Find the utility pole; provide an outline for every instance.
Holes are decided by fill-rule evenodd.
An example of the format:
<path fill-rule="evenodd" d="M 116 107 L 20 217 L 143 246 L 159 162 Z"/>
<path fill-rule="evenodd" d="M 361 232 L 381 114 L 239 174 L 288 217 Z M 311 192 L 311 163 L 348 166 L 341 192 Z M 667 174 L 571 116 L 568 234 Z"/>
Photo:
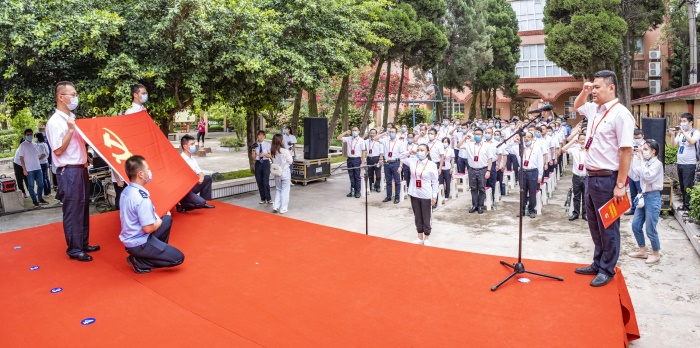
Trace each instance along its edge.
<path fill-rule="evenodd" d="M 698 54 L 697 49 L 697 41 L 696 18 L 696 8 L 695 4 L 697 0 L 686 0 L 689 21 L 690 61 L 689 84 L 693 84 L 697 83 L 697 58 Z"/>

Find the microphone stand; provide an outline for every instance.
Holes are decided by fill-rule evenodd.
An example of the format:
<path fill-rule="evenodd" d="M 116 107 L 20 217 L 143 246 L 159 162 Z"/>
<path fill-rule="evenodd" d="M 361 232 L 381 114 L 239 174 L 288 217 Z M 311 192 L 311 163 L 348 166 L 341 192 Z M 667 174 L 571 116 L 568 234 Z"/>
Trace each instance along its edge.
<path fill-rule="evenodd" d="M 368 173 L 367 169 L 371 167 L 380 167 L 379 163 L 372 165 L 367 165 L 341 169 L 345 171 L 357 169 L 365 169 L 363 177 L 365 185 L 365 230 L 367 236 L 368 234 L 368 197 L 369 193 L 367 192 L 369 187 L 368 177 Z"/>
<path fill-rule="evenodd" d="M 525 196 L 523 186 L 524 181 L 523 176 L 524 170 L 523 166 L 524 148 L 524 138 L 523 131 L 536 121 L 541 116 L 541 112 L 540 115 L 531 119 L 525 124 L 517 129 L 511 136 L 496 146 L 499 147 L 501 146 L 509 140 L 519 134 L 520 140 L 519 144 L 520 164 L 519 179 L 520 185 L 519 214 L 519 237 L 518 258 L 517 263 L 510 264 L 500 259 L 500 264 L 513 269 L 512 273 L 496 285 L 491 288 L 491 291 L 495 291 L 503 284 L 512 278 L 517 274 L 521 274 L 526 273 L 548 278 L 555 279 L 561 281 L 565 280 L 561 277 L 527 270 L 522 262 L 523 221 L 523 213 L 522 209 L 524 204 L 524 200 Z"/>

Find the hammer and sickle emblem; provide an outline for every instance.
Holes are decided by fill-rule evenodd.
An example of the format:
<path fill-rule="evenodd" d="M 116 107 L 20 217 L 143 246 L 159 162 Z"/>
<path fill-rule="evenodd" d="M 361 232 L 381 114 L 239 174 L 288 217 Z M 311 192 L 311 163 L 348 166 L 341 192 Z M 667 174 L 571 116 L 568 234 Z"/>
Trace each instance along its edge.
<path fill-rule="evenodd" d="M 111 149 L 113 146 L 123 151 L 121 154 L 115 154 L 113 151 L 112 155 L 115 159 L 118 164 L 120 164 L 127 159 L 133 155 L 130 152 L 119 137 L 110 130 L 106 128 L 102 128 L 106 131 L 104 134 L 104 144 Z M 111 139 L 113 135 L 116 140 Z"/>

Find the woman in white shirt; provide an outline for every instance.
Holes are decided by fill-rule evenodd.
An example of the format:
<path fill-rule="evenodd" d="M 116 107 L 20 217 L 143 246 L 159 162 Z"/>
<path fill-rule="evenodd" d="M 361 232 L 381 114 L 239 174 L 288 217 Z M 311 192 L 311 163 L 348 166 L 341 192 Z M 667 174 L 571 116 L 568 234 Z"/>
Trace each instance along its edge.
<path fill-rule="evenodd" d="M 408 193 L 411 198 L 411 204 L 415 219 L 415 224 L 417 229 L 418 237 L 413 243 L 429 246 L 431 245 L 428 239 L 431 233 L 432 206 L 436 203 L 438 194 L 438 170 L 436 164 L 430 161 L 428 157 L 429 150 L 427 144 L 420 144 L 415 154 L 415 158 L 410 156 L 411 152 L 405 152 L 400 155 L 401 162 L 410 168 L 412 176 L 408 190 Z"/>
<path fill-rule="evenodd" d="M 454 149 L 450 147 L 450 137 L 445 137 L 441 140 L 445 149 L 445 155 L 444 164 L 439 174 L 439 184 L 443 185 L 445 194 L 444 195 L 444 202 L 448 201 L 448 197 L 450 196 L 450 192 L 452 176 L 452 169 L 454 165 L 454 161 L 455 155 Z"/>
<path fill-rule="evenodd" d="M 34 137 L 38 140 L 35 144 L 40 155 L 40 167 L 41 167 L 44 186 L 44 193 L 39 192 L 39 196 L 49 196 L 51 193 L 51 185 L 49 181 L 48 174 L 48 159 L 50 155 L 48 146 L 42 133 L 36 133 Z"/>
<path fill-rule="evenodd" d="M 288 209 L 289 198 L 291 179 L 291 170 L 290 168 L 293 161 L 290 151 L 286 147 L 283 141 L 283 136 L 280 134 L 275 134 L 272 139 L 270 152 L 272 155 L 272 163 L 279 165 L 282 173 L 281 175 L 274 178 L 275 182 L 276 194 L 273 205 L 273 212 L 278 212 L 282 214 L 286 213 Z"/>
<path fill-rule="evenodd" d="M 635 162 L 631 170 L 635 171 L 640 180 L 644 201 L 644 206 L 636 209 L 632 223 L 632 227 L 635 238 L 640 249 L 635 252 L 628 253 L 628 256 L 636 258 L 645 258 L 647 264 L 653 264 L 659 262 L 660 258 L 660 247 L 657 229 L 657 224 L 659 217 L 661 205 L 661 191 L 663 187 L 664 176 L 663 165 L 657 157 L 660 150 L 659 144 L 654 139 L 649 139 L 636 154 L 640 160 Z M 646 224 L 646 233 L 651 243 L 653 253 L 647 256 L 647 249 L 645 245 L 645 239 L 642 229 Z"/>

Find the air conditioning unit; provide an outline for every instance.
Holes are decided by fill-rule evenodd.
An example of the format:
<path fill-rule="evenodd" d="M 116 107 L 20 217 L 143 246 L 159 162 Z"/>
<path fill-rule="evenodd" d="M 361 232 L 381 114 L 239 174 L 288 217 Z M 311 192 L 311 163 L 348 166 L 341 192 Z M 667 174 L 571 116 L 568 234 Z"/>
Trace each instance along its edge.
<path fill-rule="evenodd" d="M 649 83 L 649 93 L 653 95 L 653 94 L 657 94 L 661 92 L 661 80 L 650 80 Z"/>
<path fill-rule="evenodd" d="M 576 101 L 577 96 L 571 96 L 569 99 L 569 103 L 572 105 L 576 104 L 575 103 L 575 99 Z"/>
<path fill-rule="evenodd" d="M 650 63 L 649 64 L 649 76 L 652 77 L 661 77 L 661 63 L 659 62 L 652 62 Z"/>
<path fill-rule="evenodd" d="M 649 51 L 649 59 L 655 60 L 657 59 L 661 59 L 661 52 L 657 50 L 653 50 L 655 51 Z"/>

